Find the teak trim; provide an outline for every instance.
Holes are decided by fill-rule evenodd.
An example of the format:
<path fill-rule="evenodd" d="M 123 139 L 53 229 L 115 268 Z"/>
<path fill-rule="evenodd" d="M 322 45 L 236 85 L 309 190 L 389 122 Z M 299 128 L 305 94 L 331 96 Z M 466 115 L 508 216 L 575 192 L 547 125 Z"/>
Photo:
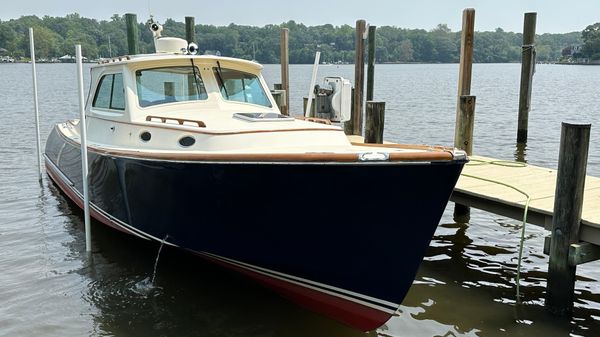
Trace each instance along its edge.
<path fill-rule="evenodd" d="M 167 123 L 168 120 L 172 120 L 176 121 L 180 125 L 184 125 L 185 122 L 196 123 L 198 127 L 206 127 L 206 124 L 202 121 L 186 119 L 170 117 L 166 117 L 158 116 L 148 115 L 145 120 L 149 122 L 157 122 L 152 119 L 160 119 L 162 124 L 163 123 Z"/>

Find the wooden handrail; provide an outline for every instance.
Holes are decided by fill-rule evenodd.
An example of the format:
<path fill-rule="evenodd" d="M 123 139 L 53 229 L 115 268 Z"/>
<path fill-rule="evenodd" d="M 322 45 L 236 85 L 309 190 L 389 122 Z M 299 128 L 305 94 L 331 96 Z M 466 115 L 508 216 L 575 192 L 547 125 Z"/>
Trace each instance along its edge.
<path fill-rule="evenodd" d="M 206 128 L 206 124 L 202 121 L 178 118 L 171 117 L 155 116 L 150 115 L 146 117 L 146 121 L 155 122 L 153 119 L 159 119 L 163 123 L 167 123 L 168 120 L 172 120 L 177 122 L 180 125 L 184 125 L 185 122 L 196 123 L 198 127 Z"/>

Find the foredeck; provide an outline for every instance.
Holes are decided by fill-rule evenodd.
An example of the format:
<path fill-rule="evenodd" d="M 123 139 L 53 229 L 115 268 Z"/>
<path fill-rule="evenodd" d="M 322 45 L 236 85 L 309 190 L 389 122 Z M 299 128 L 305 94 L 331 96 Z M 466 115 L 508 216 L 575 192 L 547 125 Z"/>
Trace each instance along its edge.
<path fill-rule="evenodd" d="M 471 162 L 466 165 L 453 193 L 451 200 L 457 203 L 481 209 L 516 219 L 522 219 L 527 197 L 504 184 L 520 189 L 531 197 L 527 222 L 551 229 L 554 204 L 557 172 L 556 170 L 528 165 L 502 161 L 492 158 L 477 156 L 470 156 Z M 580 234 L 580 240 L 600 246 L 600 178 L 588 176 L 586 178 Z"/>

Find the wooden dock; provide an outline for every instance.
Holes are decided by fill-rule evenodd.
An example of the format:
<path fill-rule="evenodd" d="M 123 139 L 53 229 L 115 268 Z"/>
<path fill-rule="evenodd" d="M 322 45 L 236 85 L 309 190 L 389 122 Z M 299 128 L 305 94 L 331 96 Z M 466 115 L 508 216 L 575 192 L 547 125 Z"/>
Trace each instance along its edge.
<path fill-rule="evenodd" d="M 527 193 L 531 199 L 529 206 L 527 222 L 544 227 L 551 231 L 556 185 L 557 171 L 555 170 L 479 156 L 470 156 L 471 161 L 466 165 L 453 193 L 451 200 L 457 203 L 519 220 L 522 220 L 527 197 L 515 190 L 498 183 L 490 182 L 496 181 L 513 186 Z M 600 178 L 587 176 L 585 183 L 584 199 L 580 233 L 580 240 L 600 246 Z"/>

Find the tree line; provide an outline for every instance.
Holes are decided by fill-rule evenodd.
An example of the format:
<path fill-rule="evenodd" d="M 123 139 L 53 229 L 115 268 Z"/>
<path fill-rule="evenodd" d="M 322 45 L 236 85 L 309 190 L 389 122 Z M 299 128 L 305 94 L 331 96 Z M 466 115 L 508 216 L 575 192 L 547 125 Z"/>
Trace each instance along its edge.
<path fill-rule="evenodd" d="M 196 25 L 196 40 L 202 53 L 219 53 L 224 56 L 252 59 L 262 63 L 279 63 L 279 45 L 280 29 L 286 27 L 290 30 L 289 49 L 290 63 L 313 63 L 315 51 L 321 51 L 321 61 L 330 63 L 343 62 L 354 63 L 355 27 L 348 25 L 334 26 L 330 24 L 309 27 L 294 21 L 289 21 L 278 25 L 268 25 L 260 27 L 231 24 L 227 26 Z M 15 58 L 26 58 L 29 54 L 28 28 L 33 26 L 36 48 L 36 57 L 46 59 L 57 58 L 66 54 L 73 55 L 75 44 L 81 44 L 84 56 L 90 59 L 123 55 L 127 54 L 126 26 L 124 16 L 114 15 L 108 20 L 99 20 L 82 17 L 78 14 L 70 14 L 63 17 L 49 17 L 25 16 L 7 21 L 0 21 L 0 47 Z M 443 23 L 430 30 L 401 28 L 393 26 L 378 26 L 376 36 L 376 63 L 424 62 L 431 63 L 453 63 L 459 61 L 460 47 L 460 32 L 453 32 Z M 474 62 L 485 63 L 520 62 L 522 34 L 510 32 L 498 28 L 494 31 L 476 32 L 474 42 Z M 536 36 L 537 61 L 552 62 L 560 59 L 565 47 L 583 44 L 582 31 L 562 34 L 543 34 Z M 185 37 L 185 24 L 168 18 L 164 23 L 163 36 Z M 144 24 L 139 23 L 140 53 L 150 53 L 154 51 L 152 36 Z"/>

